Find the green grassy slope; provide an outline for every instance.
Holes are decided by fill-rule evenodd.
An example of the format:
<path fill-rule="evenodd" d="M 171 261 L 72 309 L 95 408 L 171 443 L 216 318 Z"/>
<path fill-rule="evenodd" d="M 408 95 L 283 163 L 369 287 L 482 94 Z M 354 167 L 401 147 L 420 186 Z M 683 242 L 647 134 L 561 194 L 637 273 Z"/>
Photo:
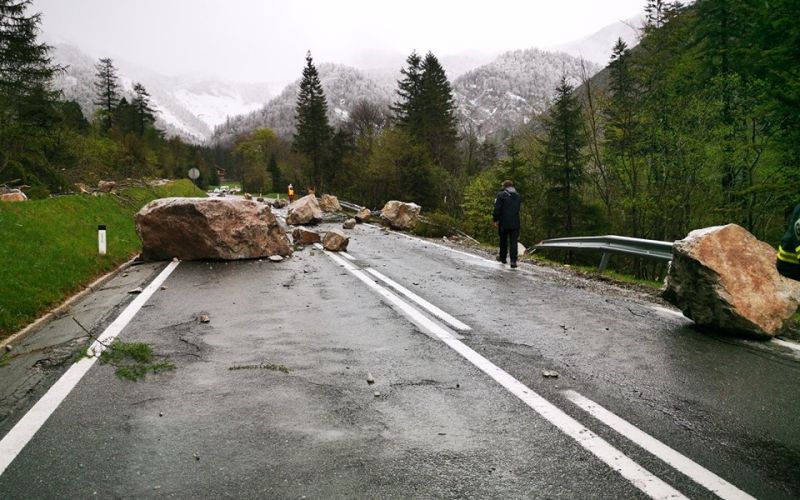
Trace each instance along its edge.
<path fill-rule="evenodd" d="M 0 203 L 0 339 L 8 336 L 32 321 L 42 313 L 139 252 L 141 244 L 135 232 L 133 216 L 140 208 L 153 199 L 174 196 L 206 196 L 187 179 L 162 186 L 151 188 L 132 188 L 120 190 L 118 195 L 88 196 L 67 196 L 21 203 Z M 107 256 L 98 256 L 97 227 L 100 223 L 107 226 Z"/>

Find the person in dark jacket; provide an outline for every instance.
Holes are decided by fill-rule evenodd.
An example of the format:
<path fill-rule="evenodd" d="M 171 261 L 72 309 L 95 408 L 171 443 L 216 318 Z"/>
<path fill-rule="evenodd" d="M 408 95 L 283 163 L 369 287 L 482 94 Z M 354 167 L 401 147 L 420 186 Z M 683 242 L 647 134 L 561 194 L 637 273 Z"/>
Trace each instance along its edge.
<path fill-rule="evenodd" d="M 778 248 L 777 261 L 776 266 L 779 273 L 784 276 L 792 279 L 800 281 L 800 203 L 794 207 L 788 222 L 788 227 L 784 235 Z"/>
<path fill-rule="evenodd" d="M 502 263 L 506 264 L 506 255 L 510 256 L 511 265 L 512 269 L 517 267 L 518 248 L 518 241 L 520 230 L 520 215 L 521 197 L 514 187 L 513 182 L 509 180 L 502 182 L 502 190 L 497 195 L 494 203 L 493 218 L 493 224 L 499 230 L 500 244 L 500 251 L 497 260 Z"/>

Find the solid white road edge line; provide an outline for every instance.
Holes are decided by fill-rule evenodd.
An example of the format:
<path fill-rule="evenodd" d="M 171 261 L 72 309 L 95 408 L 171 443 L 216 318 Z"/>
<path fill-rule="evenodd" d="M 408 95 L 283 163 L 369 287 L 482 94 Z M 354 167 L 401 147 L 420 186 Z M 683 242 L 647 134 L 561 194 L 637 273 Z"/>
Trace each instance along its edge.
<path fill-rule="evenodd" d="M 433 315 L 441 319 L 457 330 L 466 331 L 472 330 L 470 327 L 444 311 L 414 293 L 376 270 L 368 267 L 366 271 L 370 273 L 428 311 Z"/>
<path fill-rule="evenodd" d="M 174 260 L 142 291 L 106 329 L 88 349 L 89 357 L 85 357 L 72 365 L 32 408 L 17 423 L 0 442 L 0 476 L 7 468 L 61 403 L 93 365 L 107 345 L 120 333 L 147 301 L 180 263 Z"/>
<path fill-rule="evenodd" d="M 444 328 L 404 302 L 388 290 L 374 282 L 368 275 L 332 252 L 324 251 L 329 257 L 408 315 L 416 325 L 434 335 L 529 406 L 541 416 L 572 438 L 581 446 L 594 455 L 650 497 L 654 499 L 685 499 L 686 497 L 674 488 L 636 463 L 590 430 L 548 401 L 460 341 Z"/>
<path fill-rule="evenodd" d="M 562 392 L 567 399 L 611 428 L 628 439 L 723 499 L 749 499 L 753 497 L 670 447 L 644 432 L 635 426 L 573 390 L 567 390 Z"/>

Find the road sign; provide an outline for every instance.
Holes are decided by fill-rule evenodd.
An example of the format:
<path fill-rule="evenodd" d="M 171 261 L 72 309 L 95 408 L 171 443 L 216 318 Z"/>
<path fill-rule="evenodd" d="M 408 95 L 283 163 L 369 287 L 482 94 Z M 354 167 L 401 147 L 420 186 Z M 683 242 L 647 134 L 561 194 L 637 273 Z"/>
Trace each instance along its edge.
<path fill-rule="evenodd" d="M 196 180 L 199 178 L 200 174 L 199 170 L 196 168 L 192 168 L 188 171 L 188 175 L 191 180 Z"/>

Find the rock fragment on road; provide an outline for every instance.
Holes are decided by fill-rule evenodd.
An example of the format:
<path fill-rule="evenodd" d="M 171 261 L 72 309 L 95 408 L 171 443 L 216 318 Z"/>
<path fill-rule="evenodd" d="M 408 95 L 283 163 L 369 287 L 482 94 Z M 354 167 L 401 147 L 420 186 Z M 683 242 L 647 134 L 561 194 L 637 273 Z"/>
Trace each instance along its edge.
<path fill-rule="evenodd" d="M 286 219 L 287 224 L 292 225 L 297 225 L 316 224 L 322 219 L 323 213 L 315 195 L 310 194 L 291 203 L 288 208 L 288 215 Z"/>
<path fill-rule="evenodd" d="M 327 250 L 337 252 L 342 251 L 346 251 L 349 243 L 349 237 L 340 230 L 334 229 L 327 232 L 323 239 L 323 247 Z"/>
<path fill-rule="evenodd" d="M 356 223 L 356 219 L 352 218 L 351 218 L 344 221 L 343 226 L 344 229 L 352 229 L 355 227 Z"/>
<path fill-rule="evenodd" d="M 298 227 L 293 230 L 292 234 L 292 238 L 296 245 L 298 244 L 306 246 L 321 242 L 321 237 L 317 232 L 304 227 Z"/>
<path fill-rule="evenodd" d="M 417 221 L 421 211 L 421 207 L 414 203 L 409 203 L 396 200 L 392 200 L 387 202 L 381 211 L 380 219 L 382 223 L 394 229 L 401 230 L 408 230 L 413 228 Z"/>

